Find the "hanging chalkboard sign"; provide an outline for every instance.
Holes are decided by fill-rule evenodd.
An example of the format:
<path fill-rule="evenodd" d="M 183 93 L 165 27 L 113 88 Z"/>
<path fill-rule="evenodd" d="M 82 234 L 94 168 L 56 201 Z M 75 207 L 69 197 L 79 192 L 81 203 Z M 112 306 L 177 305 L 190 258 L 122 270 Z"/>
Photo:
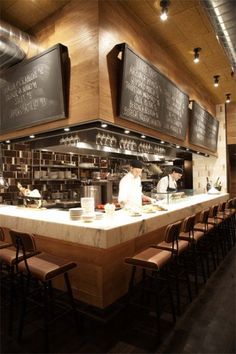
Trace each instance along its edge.
<path fill-rule="evenodd" d="M 219 121 L 217 120 L 210 114 L 194 101 L 193 103 L 191 116 L 190 123 L 190 131 L 189 140 L 192 144 L 203 147 L 211 151 L 215 152 L 217 149 L 218 134 L 219 126 Z"/>
<path fill-rule="evenodd" d="M 188 123 L 188 111 L 189 97 L 178 88 L 166 77 L 162 74 L 152 65 L 138 55 L 126 44 L 122 44 L 122 77 L 120 97 L 119 108 L 119 116 L 123 118 L 146 126 L 171 136 L 184 140 L 186 135 L 186 131 Z"/>
<path fill-rule="evenodd" d="M 0 132 L 4 133 L 59 119 L 65 118 L 68 113 L 67 95 L 68 89 L 67 85 L 68 81 L 67 72 L 69 60 L 67 47 L 58 44 L 53 47 L 32 58 L 14 66 L 6 71 L 1 76 L 1 101 Z"/>

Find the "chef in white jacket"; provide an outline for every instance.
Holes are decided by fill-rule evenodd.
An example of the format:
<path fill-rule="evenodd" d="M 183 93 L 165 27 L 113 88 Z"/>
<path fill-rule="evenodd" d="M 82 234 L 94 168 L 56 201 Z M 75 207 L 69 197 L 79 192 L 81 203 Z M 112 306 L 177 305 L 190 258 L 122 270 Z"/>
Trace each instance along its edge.
<path fill-rule="evenodd" d="M 177 190 L 177 181 L 181 178 L 183 174 L 183 170 L 179 167 L 178 166 L 174 166 L 171 171 L 171 173 L 166 176 L 161 178 L 157 185 L 157 193 L 161 193 L 176 192 Z M 160 195 L 162 194 L 158 195 L 158 199 L 162 199 L 165 198 L 165 195 Z"/>
<path fill-rule="evenodd" d="M 129 209 L 138 210 L 142 205 L 142 201 L 151 201 L 151 198 L 143 195 L 142 190 L 141 180 L 141 176 L 143 165 L 141 161 L 137 160 L 133 160 L 130 164 L 130 170 L 121 180 L 119 184 L 119 190 L 118 201 L 121 206 Z"/>

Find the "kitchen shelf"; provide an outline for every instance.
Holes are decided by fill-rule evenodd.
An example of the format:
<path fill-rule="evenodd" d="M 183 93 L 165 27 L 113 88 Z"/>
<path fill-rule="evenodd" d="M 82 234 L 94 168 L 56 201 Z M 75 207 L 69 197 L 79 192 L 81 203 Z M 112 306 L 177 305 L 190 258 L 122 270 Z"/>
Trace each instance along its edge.
<path fill-rule="evenodd" d="M 66 168 L 74 168 L 78 169 L 78 166 L 72 165 L 41 165 L 37 164 L 39 165 L 32 165 L 32 167 L 48 168 L 63 168 L 61 169 Z"/>

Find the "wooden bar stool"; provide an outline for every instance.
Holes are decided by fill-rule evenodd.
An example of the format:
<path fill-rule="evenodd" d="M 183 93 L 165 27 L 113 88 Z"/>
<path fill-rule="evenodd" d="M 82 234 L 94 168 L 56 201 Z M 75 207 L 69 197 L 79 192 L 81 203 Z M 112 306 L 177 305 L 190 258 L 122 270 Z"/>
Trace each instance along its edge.
<path fill-rule="evenodd" d="M 69 310 L 73 312 L 75 323 L 78 328 L 78 321 L 76 307 L 73 297 L 68 272 L 77 266 L 75 262 L 69 261 L 51 254 L 41 252 L 27 259 L 26 249 L 35 246 L 35 239 L 33 235 L 10 230 L 10 234 L 13 243 L 16 249 L 17 258 L 16 263 L 17 271 L 23 276 L 24 282 L 24 295 L 22 303 L 18 338 L 21 339 L 23 331 L 27 305 L 27 302 L 30 301 L 42 308 L 43 320 L 44 342 L 46 352 L 49 348 L 48 331 L 48 325 L 58 317 L 54 314 L 55 302 L 56 299 L 53 292 L 52 280 L 61 275 L 64 276 L 65 283 L 70 302 L 70 306 Z M 59 317 L 60 317 L 69 311 L 67 307 Z M 18 255 L 21 251 L 23 255 L 23 259 L 19 259 Z M 64 307 L 67 304 L 63 304 Z"/>
<path fill-rule="evenodd" d="M 181 222 L 178 222 L 173 224 L 168 225 L 165 232 L 165 242 L 168 238 L 171 244 L 171 248 L 167 250 L 163 249 L 158 249 L 156 247 L 150 247 L 132 257 L 125 258 L 125 263 L 132 265 L 132 272 L 129 285 L 128 297 L 130 303 L 130 299 L 135 298 L 136 292 L 134 288 L 135 284 L 135 275 L 137 268 L 142 269 L 142 284 L 144 284 L 142 288 L 143 291 L 147 291 L 153 295 L 155 299 L 155 304 L 157 321 L 157 325 L 160 333 L 160 321 L 161 313 L 163 309 L 162 302 L 163 297 L 161 297 L 162 292 L 167 292 L 168 294 L 171 307 L 173 323 L 176 321 L 175 309 L 171 287 L 170 285 L 168 265 L 174 260 L 175 254 L 176 235 L 180 232 Z"/>
<path fill-rule="evenodd" d="M 186 281 L 188 293 L 189 301 L 190 303 L 192 300 L 191 287 L 189 277 L 188 266 L 186 256 L 186 254 L 190 246 L 189 240 L 184 240 L 179 238 L 180 233 L 181 229 L 172 227 L 167 229 L 165 235 L 165 240 L 157 244 L 152 245 L 150 246 L 159 249 L 166 250 L 173 253 L 173 260 L 170 266 L 170 275 L 174 277 L 176 284 L 177 308 L 179 316 L 181 314 L 180 287 L 180 280 Z M 182 222 L 174 223 L 182 228 Z M 182 274 L 184 277 L 183 279 Z"/>
<path fill-rule="evenodd" d="M 200 274 L 203 278 L 204 282 L 206 282 L 206 277 L 204 264 L 203 257 L 201 252 L 199 252 L 198 243 L 204 235 L 204 231 L 194 231 L 194 228 L 196 216 L 195 214 L 185 218 L 182 225 L 182 229 L 179 235 L 179 239 L 182 240 L 188 241 L 190 247 L 188 249 L 188 262 L 190 266 L 190 270 L 193 266 L 194 279 L 195 287 L 195 293 L 198 294 L 198 278 Z M 201 273 L 200 273 L 198 269 L 200 265 Z"/>

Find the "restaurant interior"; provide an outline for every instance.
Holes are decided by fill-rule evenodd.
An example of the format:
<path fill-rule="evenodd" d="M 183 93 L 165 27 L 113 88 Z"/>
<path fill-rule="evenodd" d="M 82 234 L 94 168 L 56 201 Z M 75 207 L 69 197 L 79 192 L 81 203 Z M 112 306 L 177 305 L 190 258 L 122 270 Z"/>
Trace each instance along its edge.
<path fill-rule="evenodd" d="M 235 302 L 236 176 L 236 1 L 230 0 L 0 0 L 0 70 L 1 104 L 0 137 L 0 239 L 1 291 L 1 348 L 4 353 L 204 353 L 232 353 L 236 352 L 235 331 Z M 120 181 L 129 171 L 134 159 L 142 162 L 141 185 L 144 194 L 156 203 L 142 205 L 142 211 L 125 213 L 118 201 Z M 157 183 L 172 172 L 173 167 L 181 168 L 182 177 L 177 183 L 178 193 L 165 196 L 163 203 L 158 201 Z M 82 198 L 94 199 L 94 217 L 90 220 L 81 214 Z M 55 306 L 58 296 L 60 312 Z M 24 195 L 22 188 L 33 193 Z M 67 291 L 70 301 L 63 298 Z M 113 204 L 115 215 L 110 211 Z"/>

